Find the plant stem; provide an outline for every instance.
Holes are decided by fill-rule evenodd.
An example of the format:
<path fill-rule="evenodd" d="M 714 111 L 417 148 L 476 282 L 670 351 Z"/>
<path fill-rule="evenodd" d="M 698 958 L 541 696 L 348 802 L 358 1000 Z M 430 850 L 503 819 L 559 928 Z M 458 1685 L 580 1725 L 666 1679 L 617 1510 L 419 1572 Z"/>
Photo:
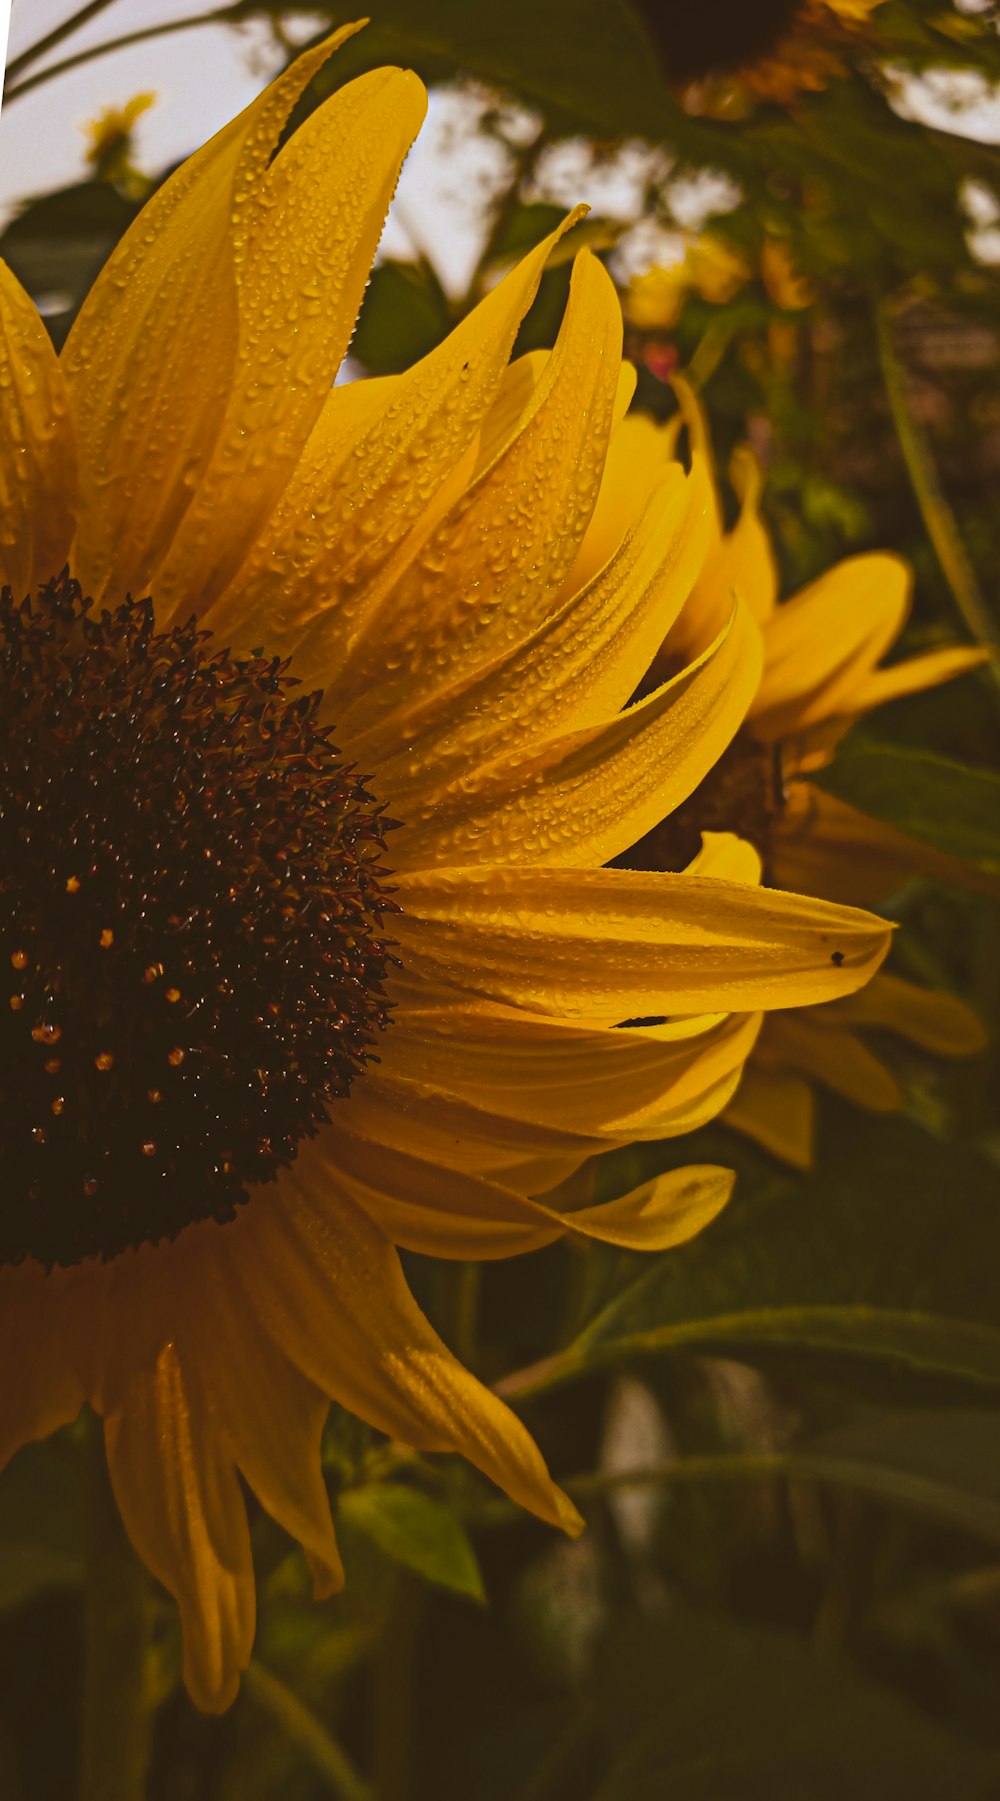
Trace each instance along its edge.
<path fill-rule="evenodd" d="M 905 374 L 894 348 L 891 314 L 885 302 L 876 305 L 876 323 L 881 372 L 897 436 L 923 522 L 956 605 L 973 642 L 1000 650 L 996 625 L 971 562 L 965 550 L 954 515 L 940 484 L 927 435 L 910 411 L 906 393 Z M 1000 665 L 995 660 L 989 667 L 993 680 L 1000 686 Z"/>
<path fill-rule="evenodd" d="M 16 79 L 23 70 L 101 13 L 111 4 L 114 0 L 88 0 L 84 5 L 30 46 L 19 55 L 8 60 L 6 74 L 9 79 Z"/>
<path fill-rule="evenodd" d="M 412 1747 L 415 1704 L 414 1685 L 416 1653 L 423 1593 L 420 1583 L 414 1578 L 400 1571 L 396 1577 L 395 1593 L 389 1615 L 382 1629 L 374 1676 L 374 1760 L 376 1801 L 408 1801 L 412 1779 Z"/>
<path fill-rule="evenodd" d="M 86 1527 L 86 1571 L 82 1742 L 78 1801 L 144 1801 L 149 1754 L 150 1714 L 148 1681 L 151 1611 L 146 1572 L 128 1540 L 113 1495 L 107 1469 L 100 1421 L 94 1417 L 87 1419 L 84 1512 Z"/>
<path fill-rule="evenodd" d="M 250 9 L 239 0 L 235 4 L 218 8 L 200 15 L 167 21 L 130 32 L 79 51 L 16 82 L 4 92 L 4 103 L 8 104 L 56 77 L 120 49 L 202 25 L 223 23 L 236 24 L 244 21 L 262 8 Z M 40 52 L 36 48 L 28 54 L 32 57 Z M 7 69 L 8 79 L 13 69 L 12 63 Z"/>
<path fill-rule="evenodd" d="M 327 1730 L 284 1682 L 257 1662 L 252 1661 L 243 1678 L 248 1691 L 272 1719 L 289 1743 L 294 1744 L 317 1772 L 325 1777 L 331 1793 L 340 1801 L 372 1801 L 371 1791 Z"/>

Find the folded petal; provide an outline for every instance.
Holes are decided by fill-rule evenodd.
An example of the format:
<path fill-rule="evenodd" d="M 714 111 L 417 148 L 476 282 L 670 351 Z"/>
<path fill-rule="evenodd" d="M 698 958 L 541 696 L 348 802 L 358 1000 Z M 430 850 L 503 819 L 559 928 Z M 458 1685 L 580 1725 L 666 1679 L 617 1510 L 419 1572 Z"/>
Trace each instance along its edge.
<path fill-rule="evenodd" d="M 127 1532 L 142 1560 L 176 1599 L 181 1613 L 184 1641 L 184 1680 L 195 1703 L 207 1712 L 222 1712 L 235 1698 L 240 1673 L 250 1660 L 255 1618 L 254 1579 L 245 1507 L 234 1465 L 217 1432 L 191 1372 L 183 1368 L 174 1344 L 166 1343 L 153 1365 L 133 1369 L 121 1405 L 105 1417 L 105 1436 L 112 1486 Z"/>
<path fill-rule="evenodd" d="M 379 1075 L 424 1091 L 453 1096 L 511 1118 L 595 1138 L 658 1138 L 664 1125 L 672 1132 L 677 1116 L 742 1067 L 756 1039 L 760 1018 L 746 1015 L 699 1018 L 628 1029 L 589 1027 L 507 1009 L 478 1013 L 460 1003 L 442 1014 L 423 1014 L 402 1008 L 387 1039 Z"/>
<path fill-rule="evenodd" d="M 63 378 L 51 341 L 32 302 L 5 264 L 0 260 L 0 585 L 9 584 L 18 602 L 39 583 L 59 573 L 66 562 L 73 534 L 76 464 L 74 435 Z"/>
<path fill-rule="evenodd" d="M 519 1420 L 452 1357 L 413 1301 L 391 1244 L 343 1188 L 317 1197 L 296 1185 L 294 1167 L 281 1185 L 281 1204 L 262 1213 L 262 1231 L 241 1238 L 234 1251 L 246 1291 L 261 1320 L 295 1365 L 326 1393 L 382 1431 L 420 1450 L 459 1451 L 523 1506 L 573 1534 L 582 1528 L 577 1511 L 551 1480 L 536 1446 Z"/>
<path fill-rule="evenodd" d="M 982 666 L 996 654 L 990 648 L 953 646 L 932 651 L 907 659 L 888 668 L 874 670 L 856 688 L 851 698 L 851 714 L 860 714 L 900 697 L 935 687 Z"/>
<path fill-rule="evenodd" d="M 892 929 L 874 916 L 802 897 L 710 878 L 604 869 L 477 867 L 407 873 L 399 879 L 398 892 L 403 911 L 393 926 L 405 966 L 422 977 L 537 1012 L 614 1019 L 805 1005 L 852 991 L 870 978 L 887 953 Z"/>

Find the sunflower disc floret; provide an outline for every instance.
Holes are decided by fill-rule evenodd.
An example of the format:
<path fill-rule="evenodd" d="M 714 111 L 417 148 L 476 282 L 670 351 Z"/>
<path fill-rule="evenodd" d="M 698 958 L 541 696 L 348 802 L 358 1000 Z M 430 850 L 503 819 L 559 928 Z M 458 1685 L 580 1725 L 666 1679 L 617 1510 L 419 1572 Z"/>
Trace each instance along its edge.
<path fill-rule="evenodd" d="M 388 1017 L 383 983 L 388 953 L 379 925 L 389 900 L 379 878 L 385 818 L 318 722 L 319 693 L 299 694 L 286 662 L 259 656 L 236 660 L 193 622 L 157 633 L 148 599 L 97 612 L 67 575 L 17 604 L 8 588 L 0 599 L 0 951 L 7 980 L 0 1030 L 0 1164 L 5 1195 L 0 1260 L 34 1258 L 50 1266 L 174 1236 L 195 1219 L 229 1217 L 250 1188 L 271 1180 L 350 1088 Z"/>

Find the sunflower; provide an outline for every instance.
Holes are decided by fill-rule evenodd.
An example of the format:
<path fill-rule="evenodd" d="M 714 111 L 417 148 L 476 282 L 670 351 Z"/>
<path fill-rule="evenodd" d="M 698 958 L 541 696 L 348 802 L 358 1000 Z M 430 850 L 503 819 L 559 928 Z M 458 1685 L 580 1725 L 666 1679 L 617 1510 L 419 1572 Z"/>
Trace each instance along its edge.
<path fill-rule="evenodd" d="M 752 7 L 743 0 L 713 0 L 698 8 L 683 6 L 676 0 L 632 0 L 661 64 L 664 75 L 690 113 L 728 117 L 741 114 L 756 101 L 769 100 L 788 107 L 807 91 L 819 91 L 845 72 L 848 53 L 876 43 L 871 17 L 885 0 L 756 0 Z"/>
<path fill-rule="evenodd" d="M 638 705 L 622 709 L 696 577 L 710 540 L 707 481 L 668 469 L 633 532 L 588 582 L 565 586 L 600 490 L 607 444 L 631 391 L 614 288 L 598 261 L 581 252 L 555 350 L 507 364 L 557 232 L 510 273 L 427 359 L 402 377 L 334 386 L 402 159 L 422 120 L 426 96 L 414 75 L 386 68 L 345 85 L 274 151 L 293 104 L 344 33 L 307 54 L 159 189 L 101 273 L 58 361 L 27 295 L 3 273 L 0 921 L 9 992 L 3 1008 L 0 1460 L 74 1418 L 85 1401 L 101 1416 L 112 1486 L 131 1542 L 181 1607 L 188 1690 L 208 1710 L 229 1704 L 253 1641 L 254 1582 L 241 1478 L 306 1551 L 321 1595 L 343 1580 L 319 1458 L 331 1398 L 409 1447 L 460 1451 L 521 1504 L 572 1533 L 581 1525 L 521 1423 L 453 1358 L 409 1296 L 394 1246 L 462 1259 L 508 1256 L 573 1232 L 649 1249 L 683 1241 L 719 1211 L 732 1183 L 728 1171 L 681 1168 L 606 1206 L 566 1213 L 533 1197 L 550 1192 L 599 1148 L 687 1131 L 731 1096 L 764 1010 L 852 994 L 882 962 L 888 930 L 864 912 L 759 890 L 750 849 L 729 834 L 710 836 L 684 875 L 633 874 L 605 866 L 702 782 L 738 727 L 759 680 L 754 625 L 741 605 L 708 650 Z"/>
<path fill-rule="evenodd" d="M 655 869 L 678 868 L 705 833 L 738 832 L 758 849 L 766 882 L 859 905 L 884 899 L 916 872 L 996 893 L 992 878 L 862 813 L 814 785 L 808 777 L 826 764 L 853 721 L 889 700 L 929 688 L 981 666 L 990 653 L 980 648 L 947 646 L 882 667 L 908 616 L 912 583 L 909 567 L 897 556 L 872 552 L 847 559 L 780 605 L 775 558 L 758 510 L 762 478 L 751 451 L 740 449 L 730 470 L 742 511 L 728 534 L 712 486 L 712 543 L 688 598 L 652 664 L 658 678 L 704 651 L 737 598 L 753 616 L 762 646 L 761 676 L 741 728 L 697 790 L 619 860 L 624 866 Z M 967 1056 L 983 1049 L 986 1037 L 977 1016 L 954 995 L 928 991 L 883 970 L 862 992 L 808 1011 L 770 1011 L 725 1118 L 798 1168 L 812 1163 L 816 1082 L 872 1112 L 896 1112 L 905 1101 L 897 1079 L 864 1039 L 865 1029 L 881 1030 L 941 1056 Z M 625 419 L 611 446 L 600 497 L 571 580 L 585 581 L 673 462 L 680 424 L 688 424 L 694 470 L 712 468 L 705 418 L 686 384 L 677 382 L 683 414 L 664 427 L 639 414 Z"/>

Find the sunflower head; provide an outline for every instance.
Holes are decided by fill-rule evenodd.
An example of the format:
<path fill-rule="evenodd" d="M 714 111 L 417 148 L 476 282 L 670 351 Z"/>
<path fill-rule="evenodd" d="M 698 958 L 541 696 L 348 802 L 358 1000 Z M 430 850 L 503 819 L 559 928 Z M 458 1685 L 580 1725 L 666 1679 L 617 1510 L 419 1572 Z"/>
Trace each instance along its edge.
<path fill-rule="evenodd" d="M 319 694 L 301 694 L 278 658 L 235 659 L 192 623 L 157 633 L 149 600 L 98 611 L 65 575 L 18 604 L 7 587 L 0 598 L 0 933 L 8 976 L 0 1076 L 5 1131 L 0 1153 L 5 1195 L 0 1260 L 66 1263 L 173 1236 L 197 1218 L 227 1218 L 251 1186 L 271 1180 L 350 1087 L 387 1015 L 380 920 L 388 900 L 378 877 L 384 821 L 370 794 L 343 763 L 318 715 Z"/>

